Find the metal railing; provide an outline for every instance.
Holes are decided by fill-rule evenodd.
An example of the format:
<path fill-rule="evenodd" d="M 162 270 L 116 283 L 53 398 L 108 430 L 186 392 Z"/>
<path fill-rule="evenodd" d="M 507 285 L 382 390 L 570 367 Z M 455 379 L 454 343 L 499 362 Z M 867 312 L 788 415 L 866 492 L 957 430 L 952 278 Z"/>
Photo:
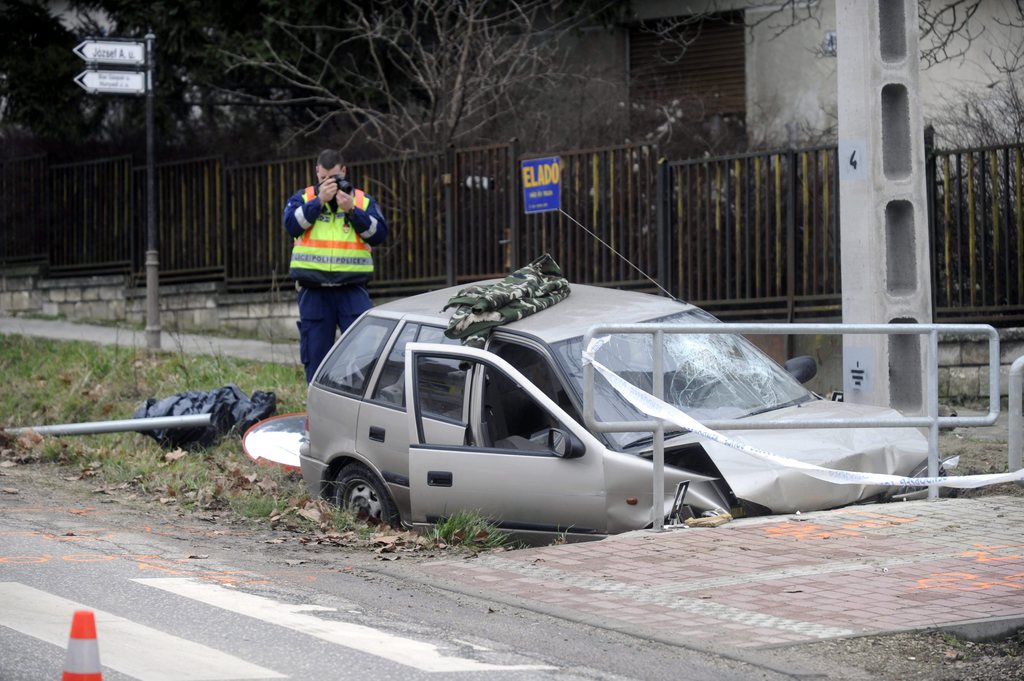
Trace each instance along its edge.
<path fill-rule="evenodd" d="M 659 169 L 656 148 L 648 145 L 630 145 L 561 153 L 561 210 L 523 216 L 519 229 L 518 261 L 521 266 L 548 251 L 559 264 L 570 281 L 630 288 L 653 286 L 627 260 L 656 280 L 661 279 L 665 266 L 659 255 L 663 254 L 664 227 L 659 225 L 658 206 Z"/>
<path fill-rule="evenodd" d="M 1000 406 L 999 375 L 999 335 L 993 327 L 985 325 L 917 324 L 852 324 L 705 323 L 665 325 L 649 324 L 600 324 L 592 326 L 585 335 L 583 347 L 588 348 L 595 337 L 612 334 L 646 334 L 652 336 L 654 350 L 652 364 L 653 395 L 664 401 L 664 334 L 754 334 L 927 335 L 925 407 L 926 415 L 889 418 L 822 419 L 786 422 L 742 419 L 709 420 L 702 424 L 711 429 L 755 430 L 827 428 L 890 427 L 929 428 L 928 477 L 937 477 L 939 472 L 938 435 L 940 427 L 971 426 L 992 426 L 998 418 Z M 984 416 L 938 416 L 938 338 L 940 334 L 984 334 L 989 340 L 989 412 Z M 653 433 L 654 497 L 652 512 L 655 531 L 662 529 L 664 496 L 664 422 L 660 420 L 601 422 L 595 421 L 593 396 L 595 376 L 592 364 L 584 362 L 584 419 L 587 427 L 598 432 L 649 432 Z M 929 486 L 928 499 L 938 498 L 938 487 Z"/>
<path fill-rule="evenodd" d="M 83 163 L 52 165 L 44 176 L 39 203 L 43 208 L 39 233 L 48 234 L 48 257 L 52 272 L 73 275 L 96 271 L 126 273 L 132 270 L 132 247 L 134 235 L 142 233 L 132 223 L 130 194 L 118 194 L 118 190 L 131 186 L 132 159 L 128 156 L 104 159 Z"/>
<path fill-rule="evenodd" d="M 664 218 L 668 226 L 666 235 L 670 266 L 665 285 L 682 297 L 725 318 L 738 313 L 748 316 L 820 317 L 837 316 L 841 310 L 839 215 L 839 197 L 835 147 L 776 151 L 666 163 Z M 750 310 L 761 308 L 762 313 L 754 316 Z"/>
<path fill-rule="evenodd" d="M 933 150 L 930 155 L 928 188 L 934 265 L 933 295 L 936 319 L 967 311 L 976 319 L 1004 319 L 1011 322 L 1024 320 L 1024 194 L 1024 144 L 947 151 Z"/>
<path fill-rule="evenodd" d="M 47 228 L 40 229 L 39 206 L 48 204 L 42 188 L 49 169 L 45 154 L 0 162 L 0 262 L 16 264 L 23 262 L 44 262 L 49 258 L 50 248 Z"/>
<path fill-rule="evenodd" d="M 544 152 L 562 158 L 561 212 L 524 215 L 519 161 L 531 157 L 515 141 L 437 153 L 347 163 L 352 182 L 377 198 L 392 229 L 388 241 L 374 249 L 376 272 L 370 293 L 381 300 L 507 273 L 549 251 L 572 281 L 654 291 L 656 285 L 725 319 L 802 321 L 838 319 L 841 303 L 839 196 L 835 147 L 780 150 L 681 161 L 661 159 L 656 146 L 642 144 Z M 215 157 L 170 161 L 157 165 L 157 202 L 161 280 L 182 282 L 219 281 L 232 291 L 265 291 L 286 288 L 291 242 L 280 223 L 285 198 L 313 181 L 313 160 L 306 157 L 233 165 Z M 1024 144 L 942 152 L 925 142 L 934 320 L 1010 325 L 1024 321 Z M 145 214 L 143 171 L 127 157 L 96 159 L 52 166 L 39 156 L 0 161 L 0 265 L 45 262 L 54 276 L 131 273 L 142 281 Z"/>
<path fill-rule="evenodd" d="M 1009 428 L 1008 445 L 1008 466 L 1011 471 L 1024 467 L 1024 454 L 1022 454 L 1022 428 L 1024 428 L 1024 418 L 1022 418 L 1022 389 L 1024 389 L 1024 355 L 1016 359 L 1011 365 L 1009 373 L 1008 390 L 1008 424 Z"/>

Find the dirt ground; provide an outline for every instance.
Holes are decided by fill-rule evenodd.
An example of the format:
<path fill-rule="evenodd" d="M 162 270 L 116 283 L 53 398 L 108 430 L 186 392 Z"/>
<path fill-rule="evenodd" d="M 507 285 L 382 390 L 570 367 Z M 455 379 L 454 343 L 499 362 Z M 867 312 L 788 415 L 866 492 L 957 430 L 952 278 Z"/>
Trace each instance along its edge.
<path fill-rule="evenodd" d="M 1006 472 L 1008 467 L 1008 443 L 1007 414 L 1004 403 L 997 425 L 991 427 L 957 428 L 940 431 L 939 445 L 940 459 L 959 455 L 960 461 L 953 474 L 968 475 Z M 959 496 L 970 497 L 993 494 L 1016 496 L 1024 496 L 1024 486 L 1011 483 L 958 491 Z M 983 411 L 971 410 L 967 414 L 961 408 L 961 415 L 983 415 Z"/>
<path fill-rule="evenodd" d="M 769 657 L 815 661 L 810 667 L 823 670 L 820 675 L 813 674 L 807 678 L 863 680 L 994 681 L 1024 681 L 1024 629 L 1002 641 L 972 642 L 938 631 L 829 640 L 771 651 Z M 15 456 L 8 450 L 0 451 L 0 495 L 17 494 L 23 498 L 40 498 L 69 495 L 85 503 L 96 503 L 96 485 L 84 480 L 67 483 L 60 469 L 52 464 L 14 463 Z M 961 459 L 955 474 L 970 474 L 1004 472 L 1007 468 L 1007 446 L 1005 429 L 958 429 L 940 433 L 940 452 L 942 457 L 959 455 Z M 304 537 L 293 527 L 271 527 L 265 522 L 226 518 L 222 513 L 219 522 L 248 526 L 264 538 L 278 536 L 280 551 L 294 557 L 327 551 L 344 552 L 365 565 L 377 560 L 395 560 L 395 555 L 382 554 L 382 543 L 364 539 L 322 541 L 311 535 Z M 176 506 L 166 507 L 155 497 L 149 498 L 128 490 L 103 490 L 103 501 L 118 507 L 119 512 L 165 515 L 168 523 L 188 513 Z M 1007 484 L 960 492 L 968 497 L 993 494 L 1024 496 L 1024 485 Z M 397 543 L 409 546 L 399 556 L 407 564 L 439 557 L 436 550 L 418 550 L 406 539 L 398 539 Z M 396 540 L 389 540 L 393 549 Z"/>
<path fill-rule="evenodd" d="M 804 645 L 795 654 L 827 661 L 830 670 L 824 678 L 848 681 L 1017 681 L 1024 679 L 1024 632 L 1018 631 L 1016 635 L 1001 641 L 981 643 L 960 640 L 944 632 L 904 633 L 859 638 L 835 639 Z M 786 651 L 778 651 L 778 655 L 786 655 Z"/>

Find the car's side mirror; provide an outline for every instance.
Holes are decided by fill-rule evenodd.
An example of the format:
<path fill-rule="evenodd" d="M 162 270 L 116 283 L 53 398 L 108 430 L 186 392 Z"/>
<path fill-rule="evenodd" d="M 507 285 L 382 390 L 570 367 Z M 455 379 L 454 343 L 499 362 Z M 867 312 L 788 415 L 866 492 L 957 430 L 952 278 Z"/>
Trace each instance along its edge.
<path fill-rule="evenodd" d="M 561 458 L 579 458 L 583 456 L 585 452 L 585 446 L 582 441 L 570 432 L 560 428 L 551 428 L 548 430 L 547 441 L 548 449 Z"/>
<path fill-rule="evenodd" d="M 815 377 L 817 373 L 817 363 L 811 356 L 799 356 L 790 359 L 785 362 L 784 367 L 795 379 L 801 383 L 805 383 Z"/>

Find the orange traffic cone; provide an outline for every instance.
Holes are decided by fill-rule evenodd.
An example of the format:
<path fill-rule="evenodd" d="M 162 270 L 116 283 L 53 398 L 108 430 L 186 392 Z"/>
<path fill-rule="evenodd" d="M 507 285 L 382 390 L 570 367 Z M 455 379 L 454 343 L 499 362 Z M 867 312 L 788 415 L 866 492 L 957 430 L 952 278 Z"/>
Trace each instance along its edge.
<path fill-rule="evenodd" d="M 88 610 L 82 610 L 74 612 L 67 652 L 67 656 L 63 676 L 63 681 L 102 681 L 94 613 Z"/>

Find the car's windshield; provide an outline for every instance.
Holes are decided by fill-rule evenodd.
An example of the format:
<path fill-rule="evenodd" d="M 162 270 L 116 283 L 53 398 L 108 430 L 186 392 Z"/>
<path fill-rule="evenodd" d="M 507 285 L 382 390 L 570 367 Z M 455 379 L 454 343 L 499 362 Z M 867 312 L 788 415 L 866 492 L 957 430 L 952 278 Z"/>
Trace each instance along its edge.
<path fill-rule="evenodd" d="M 664 400 L 698 420 L 738 418 L 788 406 L 812 399 L 812 395 L 787 372 L 741 336 L 728 334 L 672 334 L 664 334 Z M 597 352 L 596 360 L 626 380 L 648 392 L 652 392 L 653 347 L 654 334 L 617 334 Z M 643 421 L 651 419 L 637 410 L 616 392 L 601 376 L 595 378 L 594 408 L 597 421 Z M 583 336 L 555 344 L 556 356 L 582 400 L 583 390 L 582 356 Z M 664 325 L 718 322 L 713 316 L 699 309 L 690 309 L 667 317 L 650 320 L 646 323 Z M 622 449 L 650 444 L 650 433 L 608 433 L 614 447 Z"/>

